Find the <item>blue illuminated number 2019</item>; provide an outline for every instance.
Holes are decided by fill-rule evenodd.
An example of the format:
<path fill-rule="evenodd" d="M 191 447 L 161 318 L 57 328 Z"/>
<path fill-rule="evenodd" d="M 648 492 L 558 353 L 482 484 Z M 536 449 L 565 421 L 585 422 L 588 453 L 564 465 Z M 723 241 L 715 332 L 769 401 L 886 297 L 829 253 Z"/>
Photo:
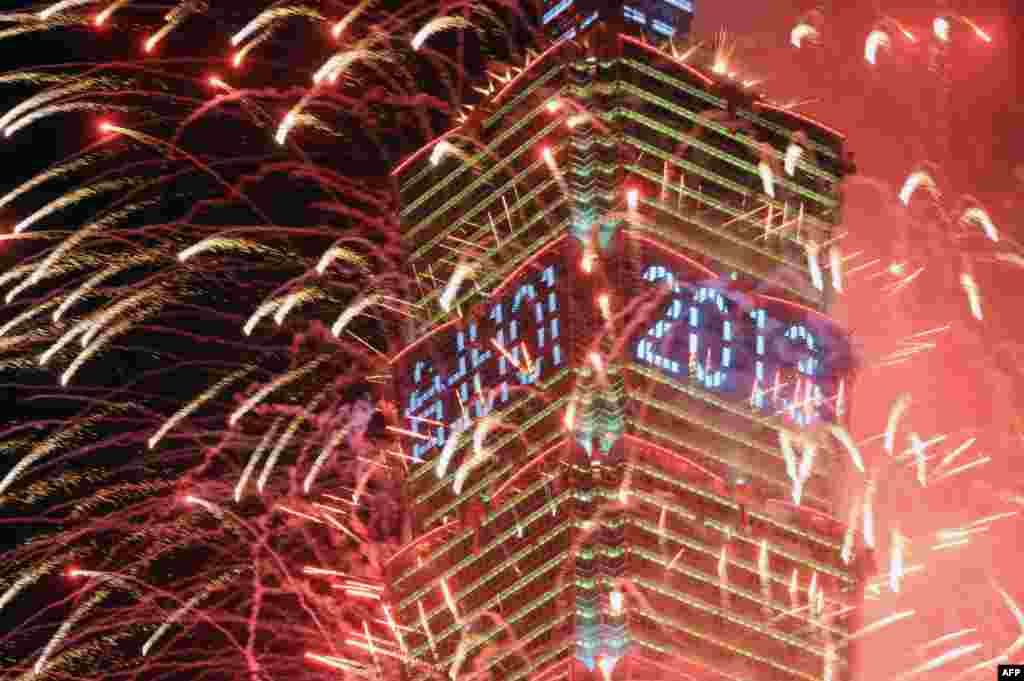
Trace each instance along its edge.
<path fill-rule="evenodd" d="M 734 361 L 732 321 L 729 317 L 727 301 L 719 291 L 708 287 L 695 288 L 691 295 L 683 296 L 683 288 L 670 271 L 663 266 L 657 265 L 646 268 L 644 279 L 650 282 L 666 280 L 671 283 L 673 296 L 662 316 L 638 342 L 635 349 L 637 358 L 670 374 L 681 376 L 691 375 L 709 388 L 721 388 L 727 386 Z M 676 351 L 677 344 L 668 342 L 679 337 L 685 333 L 684 352 Z M 721 336 L 715 330 L 721 326 Z"/>
<path fill-rule="evenodd" d="M 525 368 L 524 345 L 530 345 L 530 371 L 516 371 L 519 385 L 532 384 L 542 377 L 548 368 L 562 364 L 558 303 L 556 291 L 557 271 L 553 265 L 544 269 L 538 278 L 523 284 L 498 302 L 491 305 L 486 323 L 470 322 L 465 329 L 446 337 L 454 346 L 450 351 L 450 373 L 446 376 L 434 371 L 433 363 L 426 359 L 416 361 L 412 367 L 412 388 L 404 414 L 411 417 L 409 426 L 412 431 L 430 438 L 417 438 L 413 444 L 413 458 L 418 460 L 435 447 L 442 447 L 451 429 L 466 430 L 472 419 L 486 416 L 497 402 L 506 403 L 509 399 L 508 373 L 514 370 L 505 355 L 495 349 L 491 339 L 505 350 L 519 368 Z M 528 338 L 526 327 L 533 325 L 535 338 Z M 493 387 L 498 387 L 497 394 L 490 394 Z M 484 338 L 484 328 L 492 335 Z"/>

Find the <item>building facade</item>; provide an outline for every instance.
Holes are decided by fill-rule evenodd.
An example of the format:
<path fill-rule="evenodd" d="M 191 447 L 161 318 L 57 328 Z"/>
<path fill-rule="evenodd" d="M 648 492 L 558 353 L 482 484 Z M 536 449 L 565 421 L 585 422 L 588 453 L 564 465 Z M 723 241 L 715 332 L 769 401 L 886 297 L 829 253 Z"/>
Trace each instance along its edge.
<path fill-rule="evenodd" d="M 630 32 L 657 41 L 685 38 L 689 33 L 694 14 L 694 0 L 544 0 L 541 4 L 541 24 L 546 35 L 554 41 L 575 38 L 596 22 L 616 23 L 621 22 Z"/>
<path fill-rule="evenodd" d="M 850 463 L 834 437 L 849 416 L 855 365 L 847 338 L 825 312 L 836 287 L 842 176 L 849 171 L 841 132 L 775 106 L 723 73 L 720 63 L 690 64 L 610 21 L 597 20 L 583 36 L 560 40 L 513 73 L 493 74 L 484 99 L 453 129 L 401 163 L 392 173 L 420 318 L 408 326 L 403 349 L 391 358 L 406 453 L 412 456 L 405 499 L 414 519 L 414 541 L 388 564 L 390 609 L 403 633 L 405 675 L 415 681 L 474 673 L 492 679 L 730 679 L 734 681 L 852 679 L 856 659 L 846 637 L 856 628 L 861 587 L 859 550 L 843 526 L 848 510 L 842 491 Z"/>

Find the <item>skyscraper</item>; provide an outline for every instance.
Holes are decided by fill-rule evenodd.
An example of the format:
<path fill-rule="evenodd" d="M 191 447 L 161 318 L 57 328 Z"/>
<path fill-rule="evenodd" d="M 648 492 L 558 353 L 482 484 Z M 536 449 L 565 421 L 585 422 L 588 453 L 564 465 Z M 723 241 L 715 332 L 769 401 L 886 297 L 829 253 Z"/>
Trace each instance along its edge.
<path fill-rule="evenodd" d="M 598 21 L 613 22 L 622 22 L 627 30 L 638 35 L 644 35 L 656 41 L 663 41 L 669 38 L 681 39 L 688 35 L 694 12 L 694 0 L 550 0 L 543 0 L 541 21 L 545 33 L 551 40 L 572 39 Z"/>
<path fill-rule="evenodd" d="M 625 22 L 597 19 L 587 40 L 561 39 L 517 70 L 492 74 L 485 98 L 460 124 L 400 164 L 392 173 L 421 318 L 406 329 L 405 347 L 392 358 L 405 452 L 413 458 L 405 500 L 414 515 L 414 540 L 388 564 L 391 610 L 401 628 L 408 679 L 482 671 L 497 679 L 732 679 L 736 681 L 850 679 L 852 658 L 846 639 L 858 617 L 860 551 L 841 522 L 849 517 L 841 491 L 849 460 L 836 443 L 850 411 L 854 365 L 847 339 L 826 313 L 834 288 L 842 285 L 837 250 L 841 179 L 850 169 L 840 132 L 755 96 L 721 59 L 693 65 L 634 36 Z"/>

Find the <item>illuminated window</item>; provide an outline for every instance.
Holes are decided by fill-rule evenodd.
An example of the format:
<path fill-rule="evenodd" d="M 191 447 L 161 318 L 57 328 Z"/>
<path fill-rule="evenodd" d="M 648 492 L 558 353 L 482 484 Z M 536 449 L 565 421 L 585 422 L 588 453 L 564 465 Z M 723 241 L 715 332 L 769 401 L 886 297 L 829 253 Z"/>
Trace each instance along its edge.
<path fill-rule="evenodd" d="M 563 0 L 556 5 L 556 6 L 544 13 L 542 23 L 546 24 L 553 20 L 560 14 L 573 5 L 573 0 Z"/>
<path fill-rule="evenodd" d="M 669 37 L 673 37 L 676 31 L 672 26 L 660 20 L 654 19 L 651 24 L 653 30 L 661 34 Z"/>
<path fill-rule="evenodd" d="M 624 6 L 624 15 L 626 19 L 642 24 L 646 24 L 646 17 L 644 13 L 630 6 Z"/>
<path fill-rule="evenodd" d="M 690 13 L 694 13 L 694 6 L 691 0 L 664 0 L 662 1 L 671 6 L 685 11 Z"/>

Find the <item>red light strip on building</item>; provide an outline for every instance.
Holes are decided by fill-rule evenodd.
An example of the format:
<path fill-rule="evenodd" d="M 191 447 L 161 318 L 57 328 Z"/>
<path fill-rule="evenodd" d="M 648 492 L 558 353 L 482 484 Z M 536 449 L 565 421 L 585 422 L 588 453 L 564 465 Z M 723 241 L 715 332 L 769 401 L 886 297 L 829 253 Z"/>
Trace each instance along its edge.
<path fill-rule="evenodd" d="M 700 471 L 706 475 L 714 479 L 720 483 L 725 484 L 722 478 L 697 464 L 688 458 L 671 449 L 655 444 L 647 440 L 637 436 L 629 434 L 625 434 L 624 439 L 632 441 L 641 446 L 651 448 L 663 453 L 668 454 L 682 460 L 688 465 Z"/>
<path fill-rule="evenodd" d="M 710 278 L 719 278 L 717 273 L 682 253 L 656 240 L 638 233 L 626 231 L 629 238 L 649 244 L 662 249 L 684 261 L 693 267 L 698 269 Z"/>
<path fill-rule="evenodd" d="M 418 339 L 414 341 L 397 353 L 389 360 L 389 364 L 393 364 L 410 351 L 418 346 L 422 343 L 443 330 L 457 323 L 458 319 L 451 320 L 439 325 Z"/>
<path fill-rule="evenodd" d="M 845 140 L 847 135 L 809 116 L 778 106 L 764 102 L 759 101 L 754 105 L 764 108 L 769 109 L 790 115 L 803 121 L 816 126 L 822 129 L 830 132 Z"/>
<path fill-rule="evenodd" d="M 814 315 L 829 322 L 838 328 L 839 324 L 833 318 L 811 307 L 787 299 L 761 294 L 753 294 L 757 299 L 779 303 Z"/>
<path fill-rule="evenodd" d="M 563 234 L 533 254 L 525 261 L 504 279 L 500 285 L 494 289 L 491 295 L 496 295 L 512 282 L 520 273 L 536 259 L 561 242 L 566 239 L 568 235 Z"/>
<path fill-rule="evenodd" d="M 461 126 L 457 126 L 432 140 L 418 150 L 413 153 L 390 172 L 390 176 L 395 176 L 407 167 L 411 163 L 417 159 L 437 144 L 461 129 Z"/>
<path fill-rule="evenodd" d="M 620 34 L 621 39 L 665 58 L 668 60 L 677 64 L 699 79 L 708 86 L 714 85 L 715 81 L 695 68 L 677 60 L 673 59 L 656 48 L 628 35 Z"/>

